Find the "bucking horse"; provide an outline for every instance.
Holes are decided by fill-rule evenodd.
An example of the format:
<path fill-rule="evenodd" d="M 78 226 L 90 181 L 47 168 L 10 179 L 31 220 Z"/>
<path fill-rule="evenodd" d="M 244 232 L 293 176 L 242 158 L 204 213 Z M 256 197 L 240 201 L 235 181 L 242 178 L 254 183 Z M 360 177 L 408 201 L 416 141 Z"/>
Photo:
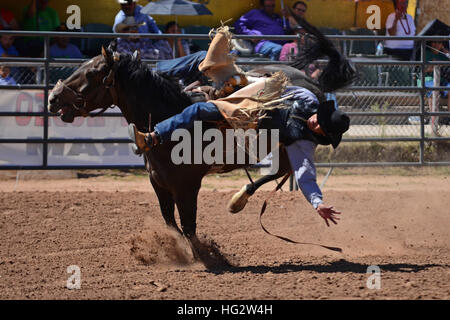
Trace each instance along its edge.
<path fill-rule="evenodd" d="M 101 54 L 84 63 L 66 80 L 58 82 L 48 98 L 48 108 L 51 113 L 59 113 L 62 120 L 69 123 L 73 122 L 75 117 L 92 115 L 91 110 L 102 109 L 96 115 L 100 114 L 112 106 L 118 106 L 127 122 L 134 123 L 139 131 L 150 132 L 155 124 L 181 112 L 185 108 L 192 104 L 190 97 L 180 88 L 179 84 L 155 72 L 140 59 L 138 54 L 120 54 L 109 48 L 102 48 Z M 198 241 L 196 231 L 197 200 L 203 177 L 213 170 L 214 164 L 174 164 L 171 158 L 171 151 L 177 142 L 169 142 L 155 147 L 145 153 L 144 158 L 150 181 L 158 198 L 162 215 L 167 225 L 175 229 L 187 238 L 194 250 Z M 293 85 L 304 87 L 313 92 L 320 101 L 325 101 L 324 92 L 330 92 L 349 84 L 354 77 L 354 68 L 317 29 L 311 26 L 305 21 L 299 21 L 310 35 L 311 43 L 310 48 L 299 56 L 291 65 L 270 65 L 256 68 L 248 72 L 263 76 L 278 71 L 283 71 Z M 320 57 L 328 57 L 329 60 L 317 82 L 312 80 L 299 70 Z M 251 194 L 264 183 L 281 177 L 291 170 L 285 154 L 282 151 L 278 173 L 261 178 L 249 187 Z M 221 173 L 251 165 L 247 163 L 240 165 L 221 165 Z M 175 204 L 178 210 L 182 230 L 177 226 L 175 218 Z M 206 124 L 202 130 L 210 128 L 215 124 Z"/>

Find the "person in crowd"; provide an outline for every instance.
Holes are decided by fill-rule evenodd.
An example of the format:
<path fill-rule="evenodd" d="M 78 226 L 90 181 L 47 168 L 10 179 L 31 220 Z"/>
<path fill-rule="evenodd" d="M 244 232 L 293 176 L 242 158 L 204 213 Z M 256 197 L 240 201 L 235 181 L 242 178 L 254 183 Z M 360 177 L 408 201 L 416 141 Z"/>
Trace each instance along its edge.
<path fill-rule="evenodd" d="M 307 10 L 307 5 L 305 2 L 301 1 L 297 1 L 293 4 L 292 9 L 292 11 L 294 15 L 303 19 L 305 19 L 305 17 Z M 299 26 L 294 17 L 291 15 L 287 13 L 283 13 L 284 15 L 288 17 L 289 23 L 291 28 L 294 29 Z"/>
<path fill-rule="evenodd" d="M 137 0 L 116 0 L 120 5 L 121 9 L 116 15 L 113 27 L 113 32 L 118 32 L 117 27 L 120 24 L 124 22 L 127 17 L 133 17 L 135 22 L 139 25 L 138 28 L 138 33 L 153 33 L 160 34 L 162 33 L 156 24 L 153 18 L 148 15 L 141 13 L 142 6 L 136 4 Z"/>
<path fill-rule="evenodd" d="M 50 56 L 54 58 L 84 58 L 79 48 L 75 45 L 71 43 L 69 37 L 57 37 L 55 42 L 50 48 Z M 65 32 L 69 31 L 65 23 L 62 23 L 55 31 Z"/>
<path fill-rule="evenodd" d="M 395 12 L 389 15 L 386 22 L 386 36 L 414 36 L 416 32 L 415 24 L 412 16 L 407 13 L 408 0 L 394 0 Z M 413 40 L 385 40 L 384 53 L 391 55 L 404 61 L 411 60 L 413 54 L 414 42 Z"/>
<path fill-rule="evenodd" d="M 118 38 L 117 43 L 116 50 L 119 52 L 133 54 L 135 50 L 139 51 L 141 58 L 146 59 L 159 59 L 159 51 L 154 45 L 151 39 L 146 38 L 130 37 L 127 38 Z M 136 23 L 134 16 L 127 16 L 125 20 L 124 20 L 116 26 L 117 33 L 138 33 L 139 28 L 142 23 Z"/>
<path fill-rule="evenodd" d="M 9 67 L 4 65 L 0 65 L 0 85 L 16 85 L 16 82 L 10 73 L 10 69 Z"/>
<path fill-rule="evenodd" d="M 240 17 L 234 24 L 236 34 L 255 35 L 284 35 L 289 33 L 290 28 L 288 19 L 285 27 L 282 19 L 279 15 L 275 13 L 275 0 L 260 0 L 261 8 L 252 10 Z M 272 40 L 274 41 L 264 40 L 254 40 L 255 45 L 254 52 L 262 54 L 268 57 L 272 60 L 278 60 L 283 46 L 287 41 Z"/>
<path fill-rule="evenodd" d="M 60 24 L 60 20 L 56 11 L 52 8 L 48 6 L 48 0 L 31 0 L 30 4 L 23 9 L 23 19 L 22 24 L 24 30 L 35 31 L 54 31 Z M 21 39 L 17 44 L 21 56 L 42 57 L 44 49 L 44 37 L 28 37 L 24 39 Z"/>
<path fill-rule="evenodd" d="M 439 41 L 433 41 L 429 47 L 428 45 L 425 54 L 426 61 L 450 61 L 450 53 L 448 49 L 446 49 L 444 43 Z M 429 87 L 434 87 L 434 73 L 433 71 L 434 67 L 430 65 L 426 67 L 425 80 L 425 85 Z M 440 86 L 450 88 L 450 78 L 448 67 L 444 68 L 441 67 L 441 71 Z M 448 91 L 444 91 L 440 93 L 442 97 L 447 98 L 447 107 L 450 112 L 450 96 Z M 431 100 L 432 93 L 431 91 L 426 94 L 429 99 L 429 105 L 431 111 L 432 98 Z"/>
<path fill-rule="evenodd" d="M 19 26 L 16 19 L 15 19 L 14 15 L 11 11 L 4 8 L 0 8 L 0 30 L 11 29 L 15 30 L 19 29 Z"/>
<path fill-rule="evenodd" d="M 19 53 L 15 47 L 13 43 L 14 43 L 14 36 L 10 35 L 2 34 L 4 35 L 0 35 L 0 57 L 10 57 L 19 56 Z M 10 30 L 8 29 L 3 29 L 6 30 Z"/>
<path fill-rule="evenodd" d="M 180 38 L 176 39 L 172 38 L 167 38 L 169 39 L 160 40 L 155 43 L 155 45 L 159 51 L 159 60 L 165 60 L 183 57 L 190 54 L 189 44 L 185 41 Z M 181 31 L 178 25 L 175 21 L 171 21 L 166 24 L 165 30 L 165 34 L 180 34 Z"/>
<path fill-rule="evenodd" d="M 279 59 L 281 61 L 289 61 L 293 60 L 298 53 L 299 44 L 299 40 L 300 40 L 300 46 L 304 45 L 305 40 L 303 36 L 304 34 L 303 29 L 299 26 L 298 26 L 291 31 L 291 35 L 296 35 L 300 37 L 300 39 L 296 39 L 294 41 L 284 44 L 281 51 Z"/>

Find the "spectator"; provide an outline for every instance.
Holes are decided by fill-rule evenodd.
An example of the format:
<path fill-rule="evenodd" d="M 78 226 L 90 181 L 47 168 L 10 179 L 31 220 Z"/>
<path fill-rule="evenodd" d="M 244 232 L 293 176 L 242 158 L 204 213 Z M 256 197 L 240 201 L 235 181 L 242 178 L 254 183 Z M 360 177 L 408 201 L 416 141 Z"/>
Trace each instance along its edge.
<path fill-rule="evenodd" d="M 148 15 L 140 13 L 142 6 L 136 4 L 137 0 L 117 0 L 121 7 L 121 9 L 117 15 L 116 14 L 115 21 L 113 27 L 113 32 L 119 32 L 116 29 L 119 24 L 124 22 L 125 19 L 130 16 L 133 17 L 136 23 L 139 24 L 138 31 L 140 33 L 155 33 L 160 34 L 162 33 L 157 26 L 153 18 Z"/>
<path fill-rule="evenodd" d="M 155 45 L 159 51 L 159 60 L 167 60 L 185 56 L 191 53 L 190 51 L 188 43 L 180 38 L 176 39 L 172 38 L 170 39 L 160 40 L 155 43 Z M 166 25 L 165 32 L 167 34 L 179 34 L 181 33 L 180 29 L 178 25 L 175 21 L 171 21 Z"/>
<path fill-rule="evenodd" d="M 427 47 L 425 55 L 426 61 L 450 61 L 450 52 L 445 47 L 443 42 L 435 41 L 436 42 L 431 42 L 431 46 Z M 434 87 L 434 81 L 433 66 L 427 66 L 425 76 L 425 82 L 426 86 L 430 87 Z M 446 87 L 450 88 L 448 76 L 445 72 L 441 72 L 440 86 Z M 450 109 L 450 96 L 447 90 L 440 93 L 443 98 L 447 97 L 447 105 Z M 431 98 L 432 92 L 431 91 L 427 93 L 427 97 Z M 429 105 L 431 110 L 432 99 L 429 99 Z M 441 68 L 442 71 L 446 68 Z"/>
<path fill-rule="evenodd" d="M 50 48 L 50 56 L 54 58 L 84 58 L 78 47 L 70 43 L 70 39 L 67 37 L 57 37 L 55 42 Z M 65 23 L 63 23 L 54 31 L 68 32 L 68 29 Z"/>
<path fill-rule="evenodd" d="M 298 53 L 299 42 L 296 38 L 293 42 L 291 42 L 284 44 L 281 51 L 279 60 L 282 61 L 289 61 L 294 60 Z M 303 36 L 304 34 L 303 30 L 301 27 L 297 27 L 290 33 L 293 35 L 299 35 L 300 37 L 300 45 L 304 45 L 305 40 Z"/>
<path fill-rule="evenodd" d="M 153 44 L 152 40 L 147 38 L 130 37 L 128 38 L 118 38 L 116 50 L 119 52 L 133 54 L 137 49 L 140 53 L 141 58 L 146 59 L 159 59 L 159 52 Z M 133 16 L 127 16 L 125 20 L 117 25 L 116 29 L 118 33 L 138 33 L 139 28 L 141 24 L 137 23 L 136 22 Z"/>
<path fill-rule="evenodd" d="M 12 12 L 6 9 L 2 8 L 0 8 L 0 30 L 5 29 L 19 29 L 19 26 Z"/>
<path fill-rule="evenodd" d="M 0 65 L 0 85 L 16 85 L 16 81 L 14 79 L 10 74 L 10 69 L 9 67 L 4 65 Z"/>
<path fill-rule="evenodd" d="M 14 42 L 14 36 L 10 35 L 2 34 L 4 35 L 0 35 L 0 57 L 11 57 L 18 56 L 19 54 L 17 50 L 13 44 Z M 7 30 L 9 29 L 4 29 Z"/>
<path fill-rule="evenodd" d="M 281 17 L 274 13 L 275 7 L 275 0 L 259 0 L 262 8 L 258 9 L 254 9 L 245 14 L 237 20 L 234 26 L 237 34 L 254 35 L 285 35 L 289 29 L 289 24 L 287 21 L 287 30 L 285 31 L 283 27 L 283 21 Z M 275 40 L 273 41 L 263 40 L 255 40 L 256 45 L 255 46 L 254 51 L 268 57 L 272 60 L 278 60 L 282 49 L 282 45 L 287 42 Z"/>
<path fill-rule="evenodd" d="M 305 19 L 305 17 L 307 9 L 307 5 L 305 2 L 301 1 L 298 1 L 294 3 L 292 7 L 293 14 L 300 18 Z M 288 17 L 289 23 L 291 28 L 294 29 L 299 26 L 295 19 L 295 18 L 290 15 L 288 15 Z"/>
<path fill-rule="evenodd" d="M 35 31 L 53 31 L 60 25 L 60 21 L 57 12 L 48 6 L 48 0 L 32 0 L 30 4 L 23 9 L 23 26 L 24 30 Z M 22 56 L 41 57 L 43 54 L 43 46 L 44 38 L 40 37 L 26 38 L 18 44 L 18 49 Z"/>
<path fill-rule="evenodd" d="M 414 36 L 416 32 L 416 28 L 412 16 L 406 12 L 408 5 L 408 0 L 394 0 L 395 12 L 389 15 L 386 22 L 386 36 Z M 404 61 L 411 60 L 413 52 L 414 42 L 413 40 L 386 40 L 384 48 L 385 53 L 396 57 Z"/>
<path fill-rule="evenodd" d="M 292 42 L 283 45 L 282 50 L 280 54 L 280 61 L 293 61 L 298 54 L 299 45 L 298 38 Z M 302 70 L 305 74 L 314 79 L 317 80 L 319 76 L 321 71 L 317 63 L 311 63 L 303 70 Z M 298 26 L 292 31 L 292 34 L 296 34 L 300 36 L 300 49 L 304 49 L 306 45 L 305 31 L 302 27 Z"/>

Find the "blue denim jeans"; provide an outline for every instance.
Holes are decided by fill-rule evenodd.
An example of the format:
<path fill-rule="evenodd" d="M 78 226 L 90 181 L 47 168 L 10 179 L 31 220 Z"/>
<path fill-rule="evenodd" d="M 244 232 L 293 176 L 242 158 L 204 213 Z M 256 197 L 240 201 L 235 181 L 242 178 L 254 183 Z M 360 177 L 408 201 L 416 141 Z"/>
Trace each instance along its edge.
<path fill-rule="evenodd" d="M 338 110 L 339 108 L 336 95 L 335 93 L 325 93 L 325 96 L 326 100 L 333 100 L 335 105 L 335 109 Z"/>
<path fill-rule="evenodd" d="M 207 51 L 201 51 L 182 57 L 169 60 L 163 60 L 158 62 L 156 66 L 156 72 L 172 77 L 176 77 L 182 79 L 187 83 L 193 82 L 197 79 L 202 76 L 202 72 L 199 71 L 198 67 L 201 62 L 205 59 Z"/>
<path fill-rule="evenodd" d="M 171 140 L 171 136 L 173 132 L 177 129 L 191 129 L 194 125 L 194 121 L 218 121 L 224 119 L 221 113 L 213 103 L 209 102 L 199 102 L 192 105 L 186 108 L 179 114 L 173 116 L 155 125 L 155 131 L 160 138 L 160 143 L 165 143 Z"/>
<path fill-rule="evenodd" d="M 279 60 L 279 57 L 282 49 L 282 45 L 269 41 L 265 41 L 261 47 L 259 49 L 258 53 L 260 53 L 268 57 L 273 61 L 275 61 Z"/>

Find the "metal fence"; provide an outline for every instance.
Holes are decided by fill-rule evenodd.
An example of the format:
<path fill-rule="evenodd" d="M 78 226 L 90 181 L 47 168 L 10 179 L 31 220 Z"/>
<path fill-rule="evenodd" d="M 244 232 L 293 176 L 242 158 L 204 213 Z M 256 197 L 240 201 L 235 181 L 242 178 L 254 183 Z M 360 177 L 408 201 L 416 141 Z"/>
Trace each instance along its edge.
<path fill-rule="evenodd" d="M 439 77 L 440 66 L 450 68 L 450 62 L 426 62 L 425 51 L 428 41 L 449 41 L 450 37 L 433 36 L 421 37 L 347 36 L 329 36 L 334 42 L 363 41 L 380 41 L 388 39 L 415 40 L 419 45 L 420 61 L 397 61 L 381 56 L 351 56 L 360 76 L 353 86 L 337 91 L 335 97 L 340 107 L 348 113 L 351 119 L 351 129 L 343 136 L 343 144 L 359 142 L 376 142 L 385 143 L 406 142 L 417 143 L 418 151 L 417 161 L 406 162 L 384 161 L 360 161 L 355 157 L 356 161 L 318 163 L 317 167 L 384 166 L 405 166 L 450 165 L 449 159 L 430 161 L 425 158 L 425 143 L 450 140 L 450 115 L 446 101 L 439 98 L 439 92 L 448 88 L 439 86 L 428 87 L 426 81 L 426 68 L 430 66 L 434 68 L 434 77 Z M 68 143 L 129 143 L 130 140 L 122 138 L 98 139 L 49 139 L 49 118 L 56 117 L 47 111 L 47 103 L 49 92 L 59 78 L 67 78 L 85 59 L 58 59 L 50 58 L 49 50 L 51 37 L 62 36 L 66 37 L 106 39 L 135 36 L 128 34 L 53 32 L 0 31 L 0 34 L 8 34 L 16 36 L 44 36 L 44 58 L 0 58 L 0 65 L 14 66 L 18 86 L 1 86 L 0 89 L 11 90 L 34 89 L 42 90 L 44 95 L 44 105 L 41 112 L 7 112 L 0 110 L 0 117 L 26 116 L 43 117 L 43 133 L 41 139 L 16 139 L 8 137 L 0 137 L 0 144 L 16 144 L 31 143 L 43 144 L 42 165 L 36 166 L 16 165 L 0 165 L 0 169 L 57 169 L 90 168 L 106 169 L 113 168 L 143 168 L 143 165 L 101 165 L 97 166 L 83 165 L 48 165 L 48 148 L 49 144 Z M 155 39 L 176 38 L 209 40 L 208 35 L 189 34 L 169 35 L 143 34 L 139 36 Z M 237 35 L 237 39 L 270 39 L 293 40 L 299 36 L 245 36 Z M 284 63 L 255 58 L 237 62 L 244 66 Z M 105 117 L 121 117 L 121 113 L 105 113 Z M 157 60 L 143 60 L 153 65 Z M 428 98 L 429 92 L 436 92 Z"/>

